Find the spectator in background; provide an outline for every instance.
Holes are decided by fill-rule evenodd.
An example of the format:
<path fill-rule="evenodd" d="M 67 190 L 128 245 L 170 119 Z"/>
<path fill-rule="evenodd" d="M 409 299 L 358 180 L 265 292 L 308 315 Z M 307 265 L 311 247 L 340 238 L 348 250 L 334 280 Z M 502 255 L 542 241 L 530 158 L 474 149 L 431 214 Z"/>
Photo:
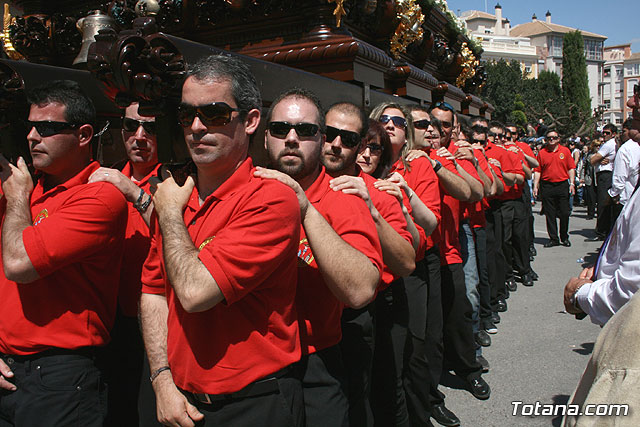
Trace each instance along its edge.
<path fill-rule="evenodd" d="M 591 157 L 591 164 L 595 167 L 597 200 L 597 209 L 598 217 L 596 227 L 596 237 L 592 240 L 604 240 L 612 226 L 612 200 L 608 193 L 609 188 L 611 187 L 613 170 L 613 163 L 615 158 L 617 147 L 616 139 L 617 127 L 610 123 L 605 125 L 602 134 L 605 141 L 596 154 Z"/>
<path fill-rule="evenodd" d="M 623 206 L 626 204 L 638 181 L 638 175 L 640 167 L 640 144 L 629 137 L 632 126 L 632 119 L 629 118 L 624 122 L 621 137 L 622 144 L 617 152 L 614 164 L 612 183 L 609 193 L 613 201 L 613 220 L 617 219 Z"/>

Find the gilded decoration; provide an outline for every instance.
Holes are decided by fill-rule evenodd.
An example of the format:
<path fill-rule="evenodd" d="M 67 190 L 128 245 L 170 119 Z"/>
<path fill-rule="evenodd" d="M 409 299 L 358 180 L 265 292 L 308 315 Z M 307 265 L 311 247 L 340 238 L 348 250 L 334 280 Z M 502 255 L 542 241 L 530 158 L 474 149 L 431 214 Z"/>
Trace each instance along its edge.
<path fill-rule="evenodd" d="M 456 82 L 456 86 L 463 88 L 467 80 L 472 78 L 476 74 L 476 70 L 479 64 L 479 62 L 473 53 L 469 48 L 466 42 L 464 42 L 461 49 L 460 54 L 462 58 L 462 71 L 458 76 Z"/>
<path fill-rule="evenodd" d="M 2 47 L 5 52 L 10 59 L 15 60 L 23 59 L 23 56 L 15 50 L 11 42 L 9 34 L 9 28 L 12 23 L 12 18 L 10 14 L 9 8 L 9 4 L 5 3 L 4 5 L 3 26 L 4 31 L 1 33 Z"/>
<path fill-rule="evenodd" d="M 399 22 L 394 34 L 391 39 L 390 44 L 390 50 L 392 55 L 395 59 L 399 59 L 400 54 L 406 52 L 407 47 L 414 42 L 422 40 L 424 32 L 421 26 L 424 21 L 425 17 L 420 7 L 415 0 L 399 0 L 396 5 L 396 15 Z"/>
<path fill-rule="evenodd" d="M 339 27 L 341 26 L 342 19 L 346 14 L 346 12 L 344 8 L 344 0 L 328 0 L 329 3 L 336 3 L 336 6 L 333 12 L 334 17 L 335 15 L 336 21 L 336 26 Z"/>

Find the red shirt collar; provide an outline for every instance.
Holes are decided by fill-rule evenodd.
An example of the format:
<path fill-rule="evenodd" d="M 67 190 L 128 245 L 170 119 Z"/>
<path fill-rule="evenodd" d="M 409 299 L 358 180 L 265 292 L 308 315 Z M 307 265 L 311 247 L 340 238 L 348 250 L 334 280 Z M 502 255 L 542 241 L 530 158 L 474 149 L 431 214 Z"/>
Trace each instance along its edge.
<path fill-rule="evenodd" d="M 158 163 L 149 174 L 145 176 L 142 180 L 135 183 L 141 187 L 147 184 L 150 178 L 157 175 L 159 169 L 162 164 Z M 129 178 L 132 178 L 132 166 L 130 161 L 126 163 L 121 172 Z"/>
<path fill-rule="evenodd" d="M 32 202 L 34 202 L 40 198 L 46 196 L 48 197 L 58 192 L 60 192 L 81 184 L 86 184 L 91 174 L 101 166 L 97 161 L 93 161 L 73 177 L 65 182 L 54 187 L 45 192 L 44 189 L 44 176 L 40 176 L 32 193 Z"/>
<path fill-rule="evenodd" d="M 323 165 L 318 176 L 311 186 L 305 191 L 306 195 L 310 203 L 315 203 L 319 202 L 323 195 L 325 195 L 329 189 L 328 181 L 332 178 L 327 174 Z"/>

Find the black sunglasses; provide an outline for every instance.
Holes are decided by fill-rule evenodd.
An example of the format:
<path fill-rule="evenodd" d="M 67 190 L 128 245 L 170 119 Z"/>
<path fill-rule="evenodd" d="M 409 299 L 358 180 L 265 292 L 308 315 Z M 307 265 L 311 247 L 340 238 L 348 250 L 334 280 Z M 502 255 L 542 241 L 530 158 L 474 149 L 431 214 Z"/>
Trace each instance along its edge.
<path fill-rule="evenodd" d="M 414 120 L 413 124 L 416 129 L 426 129 L 431 125 L 431 121 L 427 119 L 424 119 L 420 120 Z"/>
<path fill-rule="evenodd" d="M 129 132 L 137 132 L 137 131 L 141 125 L 145 132 L 151 135 L 156 135 L 156 125 L 155 121 L 140 121 L 130 118 L 126 117 L 123 119 L 122 126 L 123 130 Z"/>
<path fill-rule="evenodd" d="M 36 130 L 41 137 L 46 137 L 58 134 L 63 131 L 71 129 L 75 129 L 83 125 L 76 123 L 61 122 L 55 121 L 31 121 L 28 120 L 25 122 L 29 132 L 34 126 Z"/>
<path fill-rule="evenodd" d="M 486 140 L 473 139 L 471 142 L 473 144 L 477 144 L 484 145 L 486 144 Z"/>
<path fill-rule="evenodd" d="M 492 132 L 488 132 L 487 136 L 488 135 L 490 137 L 495 137 L 502 138 L 503 134 L 499 133 Z"/>
<path fill-rule="evenodd" d="M 399 116 L 395 116 L 384 115 L 380 116 L 379 121 L 383 124 L 387 124 L 390 120 L 394 125 L 395 127 L 399 127 L 406 128 L 407 124 L 407 122 L 405 118 Z"/>
<path fill-rule="evenodd" d="M 343 145 L 349 148 L 355 147 L 361 142 L 361 137 L 358 133 L 341 129 L 336 128 L 331 126 L 326 126 L 326 138 L 327 142 L 331 142 L 335 140 L 339 135 Z"/>
<path fill-rule="evenodd" d="M 316 135 L 319 130 L 319 126 L 315 124 L 311 123 L 303 123 L 292 124 L 287 122 L 281 121 L 273 121 L 268 124 L 268 129 L 271 135 L 275 137 L 283 138 L 287 136 L 291 129 L 295 129 L 296 134 L 300 137 L 311 137 Z"/>
<path fill-rule="evenodd" d="M 472 130 L 476 133 L 487 133 L 488 131 L 488 127 L 476 125 L 477 126 L 472 126 Z"/>
<path fill-rule="evenodd" d="M 432 109 L 438 108 L 438 109 L 450 111 L 450 112 L 455 113 L 454 107 L 446 102 L 442 101 L 439 101 L 432 105 Z"/>
<path fill-rule="evenodd" d="M 227 104 L 223 102 L 216 102 L 206 105 L 194 106 L 186 104 L 181 104 L 178 108 L 178 120 L 182 126 L 186 127 L 191 126 L 196 115 L 205 126 L 224 126 L 231 122 L 231 118 L 232 112 L 237 112 L 241 111 L 240 109 L 231 107 Z"/>
<path fill-rule="evenodd" d="M 384 149 L 383 145 L 382 145 L 378 143 L 369 143 L 365 146 L 365 150 L 368 148 L 372 154 L 378 154 L 385 150 Z"/>
<path fill-rule="evenodd" d="M 548 136 L 547 139 L 552 140 L 558 140 L 561 138 L 558 136 Z"/>

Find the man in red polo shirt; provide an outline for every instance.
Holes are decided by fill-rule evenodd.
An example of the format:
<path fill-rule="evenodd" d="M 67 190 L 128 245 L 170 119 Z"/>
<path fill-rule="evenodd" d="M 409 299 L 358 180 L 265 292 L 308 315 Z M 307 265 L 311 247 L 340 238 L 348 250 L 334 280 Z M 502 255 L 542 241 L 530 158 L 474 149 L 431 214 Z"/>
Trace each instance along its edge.
<path fill-rule="evenodd" d="M 415 269 L 416 254 L 413 244 L 413 239 L 402 211 L 402 207 L 396 198 L 374 186 L 376 179 L 362 171 L 356 163 L 357 156 L 364 146 L 363 137 L 367 133 L 368 119 L 361 108 L 351 103 L 341 102 L 330 107 L 326 114 L 326 140 L 323 148 L 321 160 L 326 169 L 326 173 L 334 178 L 330 183 L 332 189 L 359 196 L 366 202 L 375 224 L 382 249 L 384 266 L 380 290 L 392 284 L 394 280 L 409 276 Z M 342 317 L 342 336 L 341 347 L 348 378 L 349 420 L 351 425 L 369 425 L 373 422 L 369 402 L 369 396 L 374 346 L 374 331 L 373 320 L 374 302 L 361 309 L 345 308 Z M 414 224 L 415 233 L 419 233 Z M 424 330 L 425 320 L 421 324 Z"/>
<path fill-rule="evenodd" d="M 271 164 L 279 170 L 261 169 L 257 175 L 281 180 L 295 190 L 300 204 L 302 230 L 298 255 L 298 284 L 296 300 L 301 325 L 301 338 L 304 357 L 302 361 L 304 400 L 307 426 L 337 426 L 348 425 L 348 407 L 344 382 L 345 374 L 339 344 L 341 337 L 341 316 L 344 305 L 357 309 L 365 307 L 372 299 L 380 280 L 383 263 L 381 249 L 376 227 L 365 202 L 359 197 L 330 189 L 331 177 L 320 162 L 325 138 L 324 133 L 325 121 L 320 103 L 314 94 L 303 89 L 293 89 L 279 96 L 272 105 L 267 116 L 265 144 Z"/>
<path fill-rule="evenodd" d="M 126 263 L 124 261 L 120 273 L 119 304 L 115 325 L 111 333 L 113 339 L 106 350 L 105 356 L 109 398 L 109 408 L 105 424 L 119 426 L 124 424 L 135 426 L 138 418 L 145 420 L 155 415 L 155 402 L 151 386 L 143 374 L 149 369 L 144 353 L 144 347 L 138 321 L 138 308 L 140 296 L 142 266 L 148 254 L 150 245 L 150 235 L 148 223 L 153 207 L 150 191 L 150 179 L 156 175 L 159 169 L 155 117 L 140 115 L 139 103 L 134 102 L 125 109 L 121 133 L 127 158 L 125 163 L 120 162 L 113 168 L 101 167 L 90 176 L 89 182 L 107 181 L 115 185 L 127 199 L 129 210 L 125 240 Z M 139 390 L 141 396 L 139 409 Z"/>
<path fill-rule="evenodd" d="M 158 419 L 164 424 L 186 426 L 202 421 L 202 425 L 301 425 L 304 418 L 300 382 L 291 366 L 300 359 L 299 329 L 294 302 L 296 287 L 296 252 L 298 248 L 300 212 L 294 192 L 280 183 L 255 177 L 252 162 L 248 155 L 249 139 L 259 125 L 261 100 L 256 81 L 246 65 L 236 58 L 221 55 L 205 57 L 193 65 L 183 86 L 178 116 L 196 173 L 179 186 L 171 175 L 159 184 L 154 195 L 154 208 L 158 218 L 151 223 L 152 237 L 150 252 L 143 268 L 141 306 L 143 336 L 151 370 L 151 381 L 156 394 Z"/>
<path fill-rule="evenodd" d="M 550 240 L 543 246 L 550 247 L 561 245 L 568 247 L 571 246 L 568 234 L 568 228 L 570 211 L 569 206 L 569 194 L 575 194 L 575 164 L 569 150 L 559 144 L 559 135 L 557 131 L 549 130 L 545 137 L 547 144 L 538 154 L 538 161 L 540 165 L 540 172 L 535 171 L 533 191 L 536 197 L 540 191 L 543 205 L 543 209 L 546 219 L 547 230 Z M 560 235 L 558 238 L 558 231 L 557 218 L 560 223 Z"/>
<path fill-rule="evenodd" d="M 0 209 L 2 217 L 2 272 L 0 276 L 0 389 L 0 419 L 12 425 L 26 426 L 37 425 L 68 425 L 103 426 L 106 398 L 100 370 L 96 363 L 97 349 L 108 343 L 116 312 L 117 292 L 127 214 L 125 197 L 110 183 L 87 183 L 90 174 L 99 168 L 99 164 L 91 159 L 91 143 L 96 112 L 91 101 L 74 81 L 51 81 L 33 90 L 29 96 L 28 141 L 34 167 L 38 172 L 35 188 L 24 160 L 19 158 L 16 168 L 0 156 L 2 189 L 3 193 Z"/>

